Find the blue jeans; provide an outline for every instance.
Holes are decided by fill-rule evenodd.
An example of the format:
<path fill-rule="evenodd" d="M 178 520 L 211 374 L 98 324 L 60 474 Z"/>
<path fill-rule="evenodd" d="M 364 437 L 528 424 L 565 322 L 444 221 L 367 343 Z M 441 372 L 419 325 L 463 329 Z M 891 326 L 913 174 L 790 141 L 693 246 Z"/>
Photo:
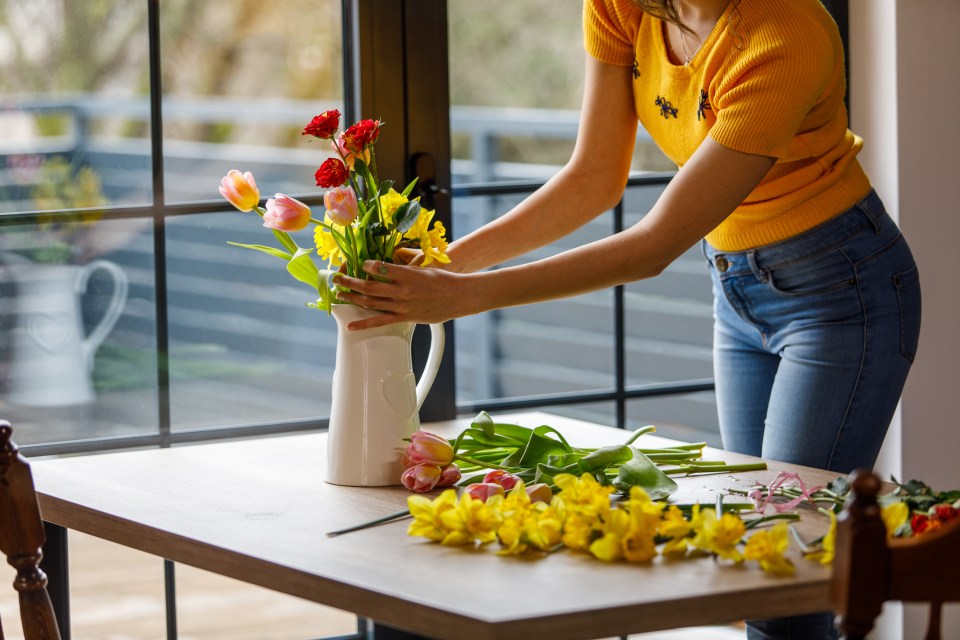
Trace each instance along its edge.
<path fill-rule="evenodd" d="M 713 281 L 714 301 L 714 372 L 721 433 L 724 449 L 846 474 L 858 468 L 872 468 L 878 454 L 917 349 L 920 324 L 920 288 L 917 268 L 907 243 L 873 191 L 854 207 L 813 229 L 780 242 L 741 252 L 719 252 L 703 242 Z M 829 613 L 784 619 L 748 622 L 748 639 L 757 640 L 774 638 L 816 640 L 837 637 Z"/>

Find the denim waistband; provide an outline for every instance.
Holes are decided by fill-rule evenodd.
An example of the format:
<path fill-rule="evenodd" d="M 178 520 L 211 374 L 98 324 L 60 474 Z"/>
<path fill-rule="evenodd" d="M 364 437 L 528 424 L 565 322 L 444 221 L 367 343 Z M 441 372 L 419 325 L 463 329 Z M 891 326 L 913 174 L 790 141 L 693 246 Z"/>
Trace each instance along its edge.
<path fill-rule="evenodd" d="M 726 252 L 717 250 L 704 241 L 703 250 L 707 259 L 713 262 L 716 256 L 725 256 L 732 263 L 748 263 L 763 270 L 771 270 L 796 262 L 799 256 L 810 257 L 837 248 L 862 231 L 869 229 L 877 235 L 888 233 L 899 233 L 899 229 L 887 213 L 881 200 L 873 189 L 869 194 L 854 206 L 839 215 L 795 236 L 778 242 L 739 252 Z"/>

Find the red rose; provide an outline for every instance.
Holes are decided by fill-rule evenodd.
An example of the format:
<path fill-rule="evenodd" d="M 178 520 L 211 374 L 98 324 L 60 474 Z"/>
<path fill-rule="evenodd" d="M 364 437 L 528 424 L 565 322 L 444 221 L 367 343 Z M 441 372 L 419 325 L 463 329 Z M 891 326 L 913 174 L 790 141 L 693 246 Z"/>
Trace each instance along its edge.
<path fill-rule="evenodd" d="M 314 117 L 308 125 L 303 130 L 302 135 L 310 135 L 318 138 L 325 139 L 331 138 L 337 130 L 339 125 L 340 112 L 336 109 L 326 111 Z"/>
<path fill-rule="evenodd" d="M 957 509 L 948 504 L 940 504 L 933 507 L 934 517 L 943 522 L 947 522 L 957 518 L 960 514 L 960 510 Z"/>
<path fill-rule="evenodd" d="M 341 160 L 334 158 L 328 158 L 315 173 L 316 185 L 325 188 L 338 187 L 344 184 L 347 180 L 349 175 L 347 168 Z"/>
<path fill-rule="evenodd" d="M 914 535 L 919 535 L 925 532 L 930 527 L 930 521 L 927 515 L 921 514 L 913 514 L 910 521 L 912 531 Z"/>
<path fill-rule="evenodd" d="M 341 138 L 345 148 L 352 153 L 359 154 L 363 152 L 364 148 L 375 143 L 378 138 L 379 133 L 380 121 L 367 119 L 359 122 L 353 125 L 344 131 Z"/>

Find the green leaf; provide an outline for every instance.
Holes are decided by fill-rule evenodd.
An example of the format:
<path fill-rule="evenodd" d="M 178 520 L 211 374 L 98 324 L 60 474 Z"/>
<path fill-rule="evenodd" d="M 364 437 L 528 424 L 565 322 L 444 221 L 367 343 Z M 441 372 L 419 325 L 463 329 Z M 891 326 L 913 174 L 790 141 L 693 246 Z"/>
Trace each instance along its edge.
<path fill-rule="evenodd" d="M 405 233 L 410 230 L 415 223 L 421 212 L 422 208 L 418 201 L 408 201 L 400 206 L 394 213 L 393 221 L 395 230 L 399 233 Z"/>
<path fill-rule="evenodd" d="M 633 457 L 634 449 L 627 445 L 613 445 L 600 448 L 579 459 L 577 463 L 578 470 L 582 473 L 605 469 L 610 466 L 624 463 L 630 461 Z"/>
<path fill-rule="evenodd" d="M 533 430 L 525 447 L 516 451 L 505 459 L 501 464 L 510 467 L 532 468 L 547 461 L 549 455 L 560 455 L 571 453 L 572 449 L 560 433 L 556 429 L 543 425 Z M 548 433 L 556 435 L 559 439 L 548 437 Z"/>
<path fill-rule="evenodd" d="M 395 181 L 387 179 L 381 182 L 379 186 L 378 195 L 381 196 L 385 195 L 389 192 L 393 185 Z"/>
<path fill-rule="evenodd" d="M 246 244 L 233 242 L 228 242 L 229 245 L 245 248 L 262 252 L 282 259 L 288 261 L 292 258 L 291 254 L 283 250 L 272 247 L 261 245 Z"/>
<path fill-rule="evenodd" d="M 414 178 L 405 188 L 402 193 L 403 197 L 408 197 L 412 191 L 418 180 L 418 177 L 414 177 Z"/>
<path fill-rule="evenodd" d="M 319 271 L 315 264 L 310 256 L 312 249 L 298 249 L 296 253 L 289 261 L 287 267 L 288 272 L 295 278 L 315 289 L 319 290 Z"/>
<path fill-rule="evenodd" d="M 289 235 L 288 233 L 274 229 L 272 230 L 275 236 L 286 249 L 291 253 L 296 253 L 299 248 L 293 239 Z"/>
<path fill-rule="evenodd" d="M 488 435 L 492 436 L 494 433 L 494 422 L 491 416 L 486 411 L 482 411 L 471 421 L 471 427 L 477 429 L 481 430 Z"/>
<path fill-rule="evenodd" d="M 613 484 L 617 490 L 627 495 L 631 487 L 636 486 L 643 488 L 653 500 L 665 499 L 676 491 L 678 487 L 677 483 L 667 475 L 641 452 L 632 447 L 632 459 L 622 464 L 619 468 L 618 475 Z"/>

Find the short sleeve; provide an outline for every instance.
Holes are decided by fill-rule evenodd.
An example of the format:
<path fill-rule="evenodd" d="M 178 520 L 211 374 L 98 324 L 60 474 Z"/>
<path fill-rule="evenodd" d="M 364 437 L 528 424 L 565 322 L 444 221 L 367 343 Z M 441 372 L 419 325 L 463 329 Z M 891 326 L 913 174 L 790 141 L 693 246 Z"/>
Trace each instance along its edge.
<path fill-rule="evenodd" d="M 630 66 L 634 59 L 634 47 L 636 40 L 641 12 L 633 0 L 585 0 L 583 13 L 584 43 L 587 53 L 599 61 L 619 66 Z"/>
<path fill-rule="evenodd" d="M 838 71 L 842 73 L 842 51 L 838 57 L 832 39 L 823 30 L 814 28 L 777 34 L 764 41 L 763 32 L 752 35 L 749 49 L 741 54 L 742 60 L 730 67 L 711 89 L 711 103 L 718 117 L 709 134 L 715 141 L 729 148 L 747 153 L 783 158 L 789 156 L 791 145 L 802 128 L 804 121 L 830 88 L 835 85 Z"/>

